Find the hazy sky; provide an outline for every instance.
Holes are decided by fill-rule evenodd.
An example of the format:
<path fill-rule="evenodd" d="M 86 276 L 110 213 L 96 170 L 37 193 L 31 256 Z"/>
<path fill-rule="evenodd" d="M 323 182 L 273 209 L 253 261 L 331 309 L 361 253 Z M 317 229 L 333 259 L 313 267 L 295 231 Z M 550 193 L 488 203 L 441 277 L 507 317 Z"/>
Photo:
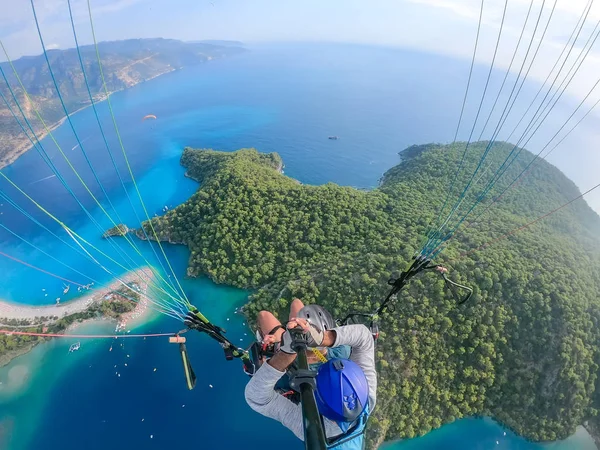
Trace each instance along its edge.
<path fill-rule="evenodd" d="M 465 58 L 467 68 L 474 46 L 481 0 L 164 0 L 91 0 L 98 40 L 109 40 L 144 37 L 162 37 L 186 40 L 207 39 L 232 39 L 246 42 L 277 41 L 334 41 L 396 46 L 452 55 Z M 533 44 L 534 49 L 545 26 L 553 6 L 555 10 L 535 63 L 528 77 L 543 81 L 558 57 L 589 0 L 508 0 L 502 37 L 495 65 L 501 68 L 508 67 L 520 33 L 525 24 L 524 42 L 530 42 L 540 11 L 541 18 Z M 41 52 L 29 0 L 0 0 L 0 37 L 12 58 Z M 47 46 L 53 48 L 74 47 L 66 0 L 34 0 Z M 491 62 L 506 0 L 484 0 L 483 18 L 477 60 L 486 63 Z M 586 151 L 581 164 L 581 175 L 569 166 L 569 161 L 553 156 L 550 160 L 565 170 L 584 190 L 599 181 L 600 154 L 595 148 L 594 138 L 588 138 Z M 600 42 L 591 51 L 567 92 L 579 100 L 583 98 L 600 78 Z M 593 36 L 600 21 L 600 2 L 594 2 L 576 46 L 571 55 L 571 61 L 578 56 L 588 37 Z M 78 34 L 82 43 L 91 43 L 87 14 L 87 0 L 72 0 Z M 588 131 L 587 136 L 595 136 L 593 130 L 600 130 L 600 119 L 591 116 L 584 124 Z M 513 68 L 517 72 L 527 47 L 522 45 Z M 589 98 L 590 105 L 600 97 L 600 87 Z M 600 212 L 600 194 L 590 201 Z M 530 4 L 532 13 L 525 23 Z"/>
<path fill-rule="evenodd" d="M 205 39 L 233 39 L 247 42 L 268 41 L 329 41 L 363 43 L 408 47 L 469 58 L 473 49 L 481 0 L 171 0 L 91 0 L 99 40 L 145 37 L 166 37 L 186 40 Z M 530 76 L 543 80 L 559 54 L 586 5 L 586 0 L 508 0 L 504 30 L 496 62 L 497 67 L 507 67 L 524 23 L 529 6 L 533 4 L 524 37 L 527 43 L 531 38 L 540 10 L 542 14 L 536 37 L 540 36 L 555 1 L 556 9 Z M 0 0 L 0 36 L 12 58 L 27 54 L 40 54 L 40 49 L 29 0 Z M 64 48 L 73 46 L 66 0 L 34 0 L 47 46 Z M 491 62 L 505 0 L 484 0 L 483 23 L 477 59 L 482 62 Z M 579 76 L 572 84 L 571 93 L 581 98 L 587 93 L 600 71 L 600 50 L 593 48 Z M 78 32 L 83 43 L 90 43 L 86 0 L 72 0 Z M 591 10 L 579 41 L 583 45 L 600 18 L 600 1 Z M 574 58 L 579 53 L 576 48 L 572 54 Z"/>

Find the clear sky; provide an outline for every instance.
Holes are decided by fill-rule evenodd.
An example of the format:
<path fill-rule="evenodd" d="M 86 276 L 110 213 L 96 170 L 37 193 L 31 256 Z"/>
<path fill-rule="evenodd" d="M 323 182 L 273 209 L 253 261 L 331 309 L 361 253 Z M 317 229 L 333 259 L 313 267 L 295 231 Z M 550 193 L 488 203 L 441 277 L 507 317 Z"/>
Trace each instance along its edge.
<path fill-rule="evenodd" d="M 234 39 L 248 43 L 271 41 L 332 41 L 397 46 L 456 56 L 468 60 L 472 54 L 482 0 L 166 0 L 91 0 L 99 40 L 110 40 L 145 37 L 161 37 L 187 40 L 210 39 Z M 483 17 L 477 61 L 490 64 L 506 3 L 506 16 L 495 66 L 502 68 L 508 67 L 520 33 L 525 24 L 524 41 L 531 41 L 538 15 L 542 10 L 541 19 L 533 42 L 536 46 L 554 5 L 554 13 L 535 63 L 528 77 L 542 81 L 546 78 L 589 0 L 484 0 Z M 0 0 L 0 38 L 13 58 L 24 55 L 39 54 L 41 49 L 36 32 L 29 0 Z M 53 48 L 73 47 L 66 0 L 34 0 L 47 46 Z M 600 43 L 593 48 L 566 92 L 576 99 L 583 99 L 600 77 Z M 587 150 L 581 163 L 582 175 L 568 166 L 574 162 L 552 156 L 551 161 L 563 168 L 584 190 L 599 181 L 600 151 Z M 593 3 L 578 42 L 571 54 L 571 62 L 577 57 L 589 36 L 594 36 L 595 27 L 600 23 L 600 1 Z M 91 43 L 87 16 L 87 0 L 72 0 L 78 34 L 83 43 Z M 600 129 L 600 119 L 591 116 L 584 124 L 589 130 Z M 590 105 L 600 97 L 600 87 L 587 99 Z M 523 59 L 526 48 L 523 44 L 516 60 Z M 591 200 L 600 211 L 600 195 Z M 532 13 L 525 23 L 530 4 Z M 512 67 L 517 72 L 520 63 Z"/>

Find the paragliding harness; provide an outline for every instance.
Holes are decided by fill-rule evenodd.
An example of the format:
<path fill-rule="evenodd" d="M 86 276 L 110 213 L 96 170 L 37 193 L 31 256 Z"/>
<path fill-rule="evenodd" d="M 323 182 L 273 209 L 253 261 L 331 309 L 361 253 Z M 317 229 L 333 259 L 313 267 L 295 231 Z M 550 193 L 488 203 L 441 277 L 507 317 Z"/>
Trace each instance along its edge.
<path fill-rule="evenodd" d="M 298 393 L 304 420 L 305 449 L 310 450 L 326 450 L 340 445 L 364 433 L 364 422 L 358 421 L 341 436 L 331 439 L 326 438 L 322 416 L 319 412 L 315 397 L 316 383 L 315 379 L 316 371 L 309 368 L 307 354 L 308 348 L 306 336 L 301 328 L 290 329 L 293 340 L 292 346 L 297 353 L 294 369 L 290 371 L 290 386 L 294 392 Z M 179 344 L 188 388 L 193 389 L 196 382 L 196 377 L 191 366 L 182 334 L 192 329 L 205 333 L 221 344 L 227 360 L 241 359 L 246 373 L 253 375 L 264 359 L 273 355 L 276 349 L 256 342 L 247 350 L 238 347 L 224 336 L 225 330 L 213 324 L 193 306 L 186 316 L 184 322 L 189 327 L 170 338 L 170 342 Z M 410 267 L 397 278 L 388 280 L 391 289 L 377 310 L 372 313 L 351 313 L 337 323 L 341 325 L 360 323 L 369 326 L 375 342 L 379 336 L 379 315 L 387 309 L 394 311 L 391 303 L 412 278 L 424 271 L 433 270 L 438 271 L 459 306 L 464 303 L 472 296 L 473 292 L 471 288 L 452 281 L 447 276 L 448 269 L 440 265 L 431 265 L 431 259 L 419 254 L 414 260 Z M 457 289 L 468 291 L 463 297 L 458 296 Z"/>

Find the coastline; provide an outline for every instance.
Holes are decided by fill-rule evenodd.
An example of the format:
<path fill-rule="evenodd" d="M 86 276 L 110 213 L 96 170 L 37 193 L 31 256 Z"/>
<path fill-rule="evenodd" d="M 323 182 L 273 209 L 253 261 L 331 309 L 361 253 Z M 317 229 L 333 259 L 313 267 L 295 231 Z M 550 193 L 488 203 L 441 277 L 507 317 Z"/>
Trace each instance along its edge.
<path fill-rule="evenodd" d="M 10 362 L 19 357 L 29 353 L 35 347 L 39 344 L 45 341 L 37 340 L 24 347 L 18 348 L 0 355 L 0 368 L 1 368 L 9 364 Z"/>
<path fill-rule="evenodd" d="M 13 150 L 6 153 L 0 161 L 0 169 L 13 164 L 16 160 L 34 147 L 29 139 L 23 136 L 22 140 L 15 142 Z M 173 68 L 157 74 L 149 78 L 144 79 L 134 83 L 124 88 L 109 92 L 108 96 L 104 95 L 98 98 L 94 98 L 94 104 L 98 104 L 106 100 L 110 96 L 114 94 L 128 89 L 140 84 L 161 76 L 184 68 L 183 66 L 179 68 Z M 66 115 L 56 122 L 47 126 L 47 130 L 44 128 L 38 131 L 36 129 L 36 141 L 40 141 L 42 140 L 59 127 L 68 119 Z M 92 106 L 92 102 L 76 110 L 69 113 L 69 117 L 72 117 L 76 114 Z"/>
<path fill-rule="evenodd" d="M 91 306 L 106 300 L 110 293 L 123 286 L 120 281 L 115 281 L 107 286 L 60 305 L 49 305 L 33 307 L 19 305 L 0 300 L 0 327 L 19 328 L 3 323 L 9 320 L 33 320 L 45 317 L 55 317 L 62 318 L 74 314 L 84 312 Z M 123 314 L 116 320 L 117 324 L 114 333 L 123 332 L 130 326 L 137 326 L 149 320 L 152 311 L 149 307 L 148 298 L 142 297 L 133 310 Z M 35 340 L 22 347 L 0 354 L 0 367 L 4 367 L 15 359 L 28 353 L 39 344 L 53 338 L 49 337 Z M 148 281 L 154 276 L 149 268 L 143 268 L 128 273 L 121 278 L 123 282 L 128 283 L 136 281 L 142 293 L 146 293 L 148 289 Z M 97 321 L 116 321 L 108 316 L 76 322 L 68 326 L 61 334 L 68 334 L 85 324 Z M 53 322 L 57 319 L 49 319 L 45 321 L 39 321 L 43 324 Z M 31 328 L 31 324 L 23 327 Z M 144 280 L 140 282 L 140 277 Z"/>
<path fill-rule="evenodd" d="M 591 437 L 596 445 L 597 448 L 600 449 L 600 428 L 597 423 L 596 424 L 593 420 L 587 419 L 589 420 L 584 421 L 583 426 L 582 424 L 583 427 Z"/>
<path fill-rule="evenodd" d="M 434 449 L 449 448 L 460 448 L 456 446 L 461 440 L 464 433 L 469 434 L 471 430 L 477 429 L 472 437 L 478 440 L 482 448 L 492 448 L 492 446 L 499 445 L 503 448 L 536 449 L 545 449 L 568 450 L 576 449 L 585 450 L 598 450 L 598 444 L 593 434 L 589 432 L 586 426 L 578 426 L 573 434 L 562 440 L 552 441 L 532 441 L 511 430 L 490 416 L 468 416 L 443 425 L 420 436 L 409 438 L 385 441 L 375 448 L 383 450 L 398 450 L 418 448 L 430 448 Z"/>
<path fill-rule="evenodd" d="M 121 281 L 114 281 L 107 286 L 96 289 L 75 299 L 67 301 L 58 305 L 30 306 L 21 305 L 0 300 L 0 326 L 8 326 L 2 320 L 31 320 L 36 318 L 57 316 L 59 318 L 84 311 L 92 305 L 101 302 L 106 295 L 122 286 Z M 148 285 L 147 281 L 153 277 L 152 271 L 148 268 L 141 268 L 134 272 L 130 272 L 120 278 L 123 282 L 128 283 L 136 281 L 143 293 L 147 291 Z"/>
<path fill-rule="evenodd" d="M 23 137 L 22 142 L 15 144 L 14 149 L 6 154 L 0 162 L 0 169 L 10 165 L 16 161 L 21 156 L 33 148 L 33 146 L 28 138 Z M 58 121 L 48 126 L 48 130 L 51 132 L 61 126 L 67 119 L 66 116 Z M 36 132 L 36 140 L 42 141 L 49 133 L 45 129 Z M 92 105 L 90 105 L 83 107 L 71 114 L 72 115 Z"/>

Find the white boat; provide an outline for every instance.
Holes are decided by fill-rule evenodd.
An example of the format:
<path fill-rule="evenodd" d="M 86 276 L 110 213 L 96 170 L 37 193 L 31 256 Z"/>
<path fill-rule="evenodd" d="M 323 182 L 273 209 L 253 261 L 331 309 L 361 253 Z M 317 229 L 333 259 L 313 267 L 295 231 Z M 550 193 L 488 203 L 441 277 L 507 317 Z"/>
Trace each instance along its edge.
<path fill-rule="evenodd" d="M 69 351 L 70 353 L 75 351 L 79 350 L 81 345 L 80 342 L 76 342 L 70 346 Z"/>
<path fill-rule="evenodd" d="M 63 285 L 64 288 L 63 293 L 63 294 L 67 294 L 68 293 L 70 289 L 70 285 Z"/>

